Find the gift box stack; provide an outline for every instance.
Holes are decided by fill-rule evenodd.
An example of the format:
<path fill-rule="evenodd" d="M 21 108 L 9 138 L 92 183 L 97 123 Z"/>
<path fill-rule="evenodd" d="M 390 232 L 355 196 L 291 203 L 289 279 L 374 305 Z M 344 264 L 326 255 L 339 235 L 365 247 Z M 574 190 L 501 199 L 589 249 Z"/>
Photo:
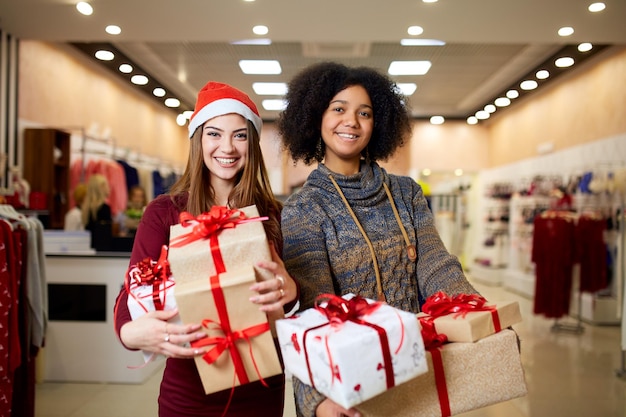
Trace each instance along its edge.
<path fill-rule="evenodd" d="M 349 294 L 342 297 L 323 293 L 317 300 L 316 306 L 287 319 L 277 321 L 276 326 L 286 371 L 344 407 L 349 408 L 420 375 L 427 371 L 425 351 L 419 326 L 414 314 L 395 309 L 385 303 L 378 302 Z"/>
<path fill-rule="evenodd" d="M 249 288 L 256 280 L 273 279 L 273 275 L 254 266 L 259 260 L 272 260 L 262 221 L 255 206 L 251 206 L 238 210 L 217 206 L 210 211 L 194 218 L 188 213 L 181 213 L 181 223 L 171 227 L 168 260 L 176 281 L 175 294 L 181 320 L 185 323 L 202 323 L 207 337 L 193 343 L 194 347 L 213 346 L 206 354 L 194 359 L 207 394 L 265 378 L 282 372 L 272 335 L 270 322 L 283 317 L 279 314 L 270 318 L 249 301 L 251 294 Z"/>
<path fill-rule="evenodd" d="M 364 416 L 371 417 L 396 416 L 445 417 L 465 412 L 526 395 L 527 391 L 516 332 L 507 328 L 521 321 L 519 306 L 516 302 L 507 302 L 488 304 L 484 298 L 476 295 L 464 295 L 450 297 L 443 293 L 437 293 L 428 299 L 418 317 L 427 350 L 428 372 L 357 406 Z"/>

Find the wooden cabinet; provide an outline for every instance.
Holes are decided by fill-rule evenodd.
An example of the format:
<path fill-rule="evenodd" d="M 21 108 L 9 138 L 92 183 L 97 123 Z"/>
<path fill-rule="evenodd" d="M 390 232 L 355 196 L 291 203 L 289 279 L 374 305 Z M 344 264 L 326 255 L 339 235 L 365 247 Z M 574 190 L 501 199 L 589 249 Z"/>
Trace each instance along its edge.
<path fill-rule="evenodd" d="M 70 133 L 56 129 L 42 128 L 27 128 L 24 132 L 24 149 L 23 176 L 30 184 L 31 192 L 38 191 L 45 193 L 49 215 L 49 223 L 47 227 L 51 229 L 63 229 L 64 223 L 64 217 L 68 210 L 70 174 Z"/>

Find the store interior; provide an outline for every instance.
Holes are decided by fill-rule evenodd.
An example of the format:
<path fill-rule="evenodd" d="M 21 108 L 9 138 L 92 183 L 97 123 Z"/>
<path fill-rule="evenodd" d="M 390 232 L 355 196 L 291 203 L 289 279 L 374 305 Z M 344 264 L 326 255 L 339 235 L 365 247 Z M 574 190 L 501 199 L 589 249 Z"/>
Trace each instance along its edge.
<path fill-rule="evenodd" d="M 115 337 L 111 313 L 127 268 L 133 237 L 116 233 L 105 250 L 94 248 L 89 233 L 63 231 L 65 215 L 74 204 L 72 191 L 95 172 L 122 172 L 121 164 L 132 167 L 150 200 L 161 193 L 184 171 L 188 150 L 186 128 L 176 117 L 190 106 L 209 75 L 253 93 L 252 78 L 238 70 L 232 39 L 246 39 L 253 24 L 266 23 L 275 44 L 264 51 L 244 46 L 256 59 L 278 57 L 285 66 L 281 81 L 288 79 L 298 67 L 326 58 L 354 65 L 371 65 L 386 71 L 391 55 L 401 50 L 399 59 L 432 58 L 431 77 L 398 77 L 399 82 L 416 81 L 417 91 L 410 99 L 414 115 L 412 140 L 382 166 L 391 173 L 413 177 L 425 190 L 439 233 L 448 250 L 459 258 L 468 278 L 489 301 L 518 301 L 524 320 L 512 327 L 519 335 L 528 395 L 461 414 L 468 417 L 620 416 L 626 415 L 626 259 L 623 251 L 626 244 L 626 82 L 626 35 L 621 24 L 626 8 L 622 1 L 605 1 L 606 10 L 589 15 L 590 1 L 531 1 L 519 8 L 496 1 L 452 2 L 400 2 L 396 19 L 379 19 L 379 4 L 350 2 L 297 11 L 283 2 L 218 2 L 210 12 L 241 18 L 224 26 L 225 18 L 201 35 L 193 10 L 170 11 L 165 4 L 123 24 L 121 5 L 93 3 L 95 19 L 103 10 L 109 23 L 117 18 L 125 32 L 120 41 L 101 34 L 100 22 L 85 25 L 71 5 L 45 0 L 34 1 L 52 21 L 68 23 L 54 30 L 44 21 L 38 31 L 18 0 L 10 0 L 0 6 L 0 82 L 0 136 L 0 216 L 33 228 L 24 217 L 40 222 L 43 247 L 36 253 L 37 285 L 46 286 L 49 298 L 40 300 L 38 315 L 48 321 L 34 349 L 21 366 L 13 417 L 157 416 L 157 397 L 163 366 L 162 358 L 141 367 L 142 354 L 124 349 Z M 584 41 L 600 46 L 588 57 L 516 100 L 474 124 L 469 118 L 559 53 Z M 261 145 L 275 194 L 283 200 L 302 184 L 313 167 L 290 162 L 281 149 L 274 122 L 279 111 L 260 108 L 264 118 Z M 178 109 L 171 109 L 84 52 L 107 44 L 158 80 L 181 101 Z M 413 53 L 396 45 L 414 23 L 424 26 L 423 38 L 444 39 L 449 43 L 439 52 L 419 46 Z M 112 184 L 115 211 L 124 212 L 129 197 L 128 180 Z M 163 28 L 169 15 L 186 12 L 191 20 L 178 27 Z M 67 309 L 63 301 L 88 287 L 86 302 Z M 288 383 L 284 417 L 296 416 Z M 326 55 L 300 56 L 315 44 L 327 47 Z M 559 235 L 547 234 L 547 220 L 564 226 Z M 568 38 L 559 37 L 556 30 L 570 24 L 576 31 Z M 367 52 L 345 49 L 347 45 L 368 44 Z M 444 114 L 444 124 L 433 124 L 430 117 Z M 551 252 L 557 244 L 571 252 Z M 260 103 L 267 98 L 254 92 L 253 98 Z M 468 13 L 476 13 L 476 22 L 468 23 Z M 332 29 L 319 29 L 325 18 Z M 261 81 L 279 81 L 267 75 Z M 137 8 L 146 2 L 130 1 Z"/>

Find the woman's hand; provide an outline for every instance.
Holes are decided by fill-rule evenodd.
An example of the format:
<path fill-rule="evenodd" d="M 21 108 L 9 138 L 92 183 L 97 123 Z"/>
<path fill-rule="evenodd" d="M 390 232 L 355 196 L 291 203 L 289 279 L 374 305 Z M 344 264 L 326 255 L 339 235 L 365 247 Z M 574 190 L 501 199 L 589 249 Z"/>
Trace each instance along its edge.
<path fill-rule="evenodd" d="M 198 348 L 188 347 L 190 342 L 206 337 L 205 333 L 201 331 L 201 324 L 188 324 L 184 325 L 167 322 L 178 314 L 178 310 L 170 310 L 168 311 L 155 311 L 149 312 L 142 316 L 123 325 L 120 330 L 120 337 L 123 344 L 127 347 L 163 355 L 167 357 L 186 358 L 203 355 L 209 347 Z"/>
<path fill-rule="evenodd" d="M 346 409 L 331 400 L 327 398 L 318 405 L 316 412 L 316 417 L 361 417 L 361 415 L 355 408 Z"/>
<path fill-rule="evenodd" d="M 272 258 L 272 262 L 261 261 L 256 264 L 259 267 L 267 270 L 274 274 L 275 278 L 253 284 L 249 289 L 258 293 L 250 298 L 252 302 L 261 305 L 260 310 L 266 312 L 283 311 L 283 306 L 295 300 L 298 294 L 297 285 L 286 270 L 283 262 L 272 245 L 270 245 L 270 250 Z"/>

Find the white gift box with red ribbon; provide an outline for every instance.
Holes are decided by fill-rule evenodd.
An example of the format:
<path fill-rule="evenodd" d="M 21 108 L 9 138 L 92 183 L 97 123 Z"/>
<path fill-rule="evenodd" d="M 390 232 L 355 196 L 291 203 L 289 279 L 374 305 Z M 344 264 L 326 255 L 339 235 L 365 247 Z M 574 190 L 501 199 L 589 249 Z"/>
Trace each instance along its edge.
<path fill-rule="evenodd" d="M 276 327 L 286 372 L 296 377 L 344 407 L 349 408 L 382 393 L 391 388 L 427 372 L 424 344 L 415 314 L 399 310 L 383 303 L 348 294 L 343 297 L 324 294 L 318 300 L 329 299 L 288 319 L 277 320 Z"/>

